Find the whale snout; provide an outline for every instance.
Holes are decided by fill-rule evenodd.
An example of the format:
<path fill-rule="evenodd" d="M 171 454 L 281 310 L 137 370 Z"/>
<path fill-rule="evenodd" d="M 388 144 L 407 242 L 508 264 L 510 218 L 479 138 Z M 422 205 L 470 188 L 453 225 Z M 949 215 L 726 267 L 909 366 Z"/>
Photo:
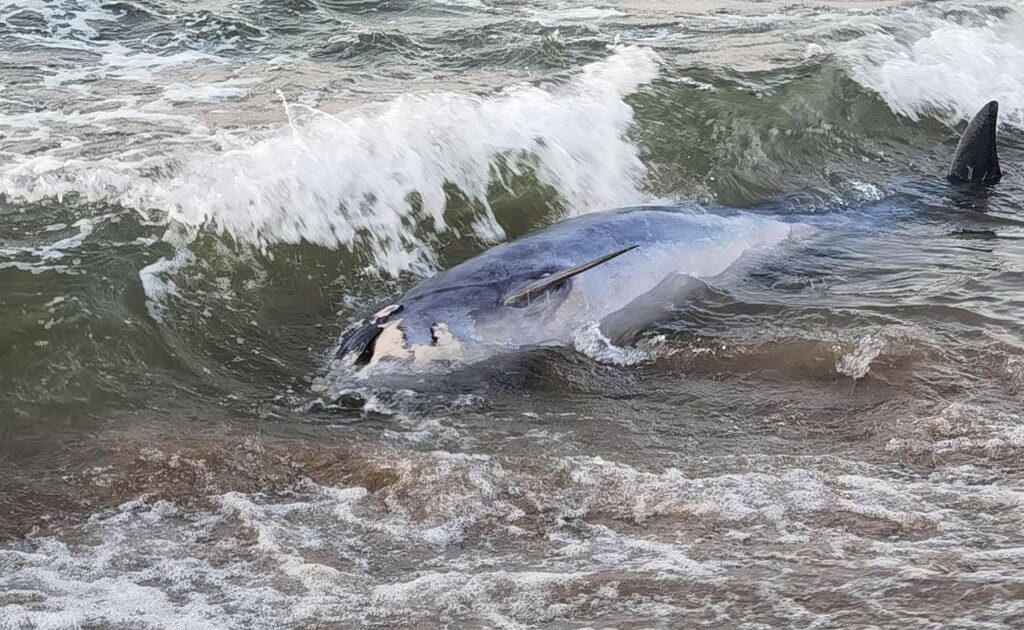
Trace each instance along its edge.
<path fill-rule="evenodd" d="M 334 357 L 348 365 L 365 365 L 372 359 L 375 343 L 382 330 L 378 325 L 371 323 L 362 323 L 344 333 L 339 347 Z"/>
<path fill-rule="evenodd" d="M 346 365 L 361 367 L 386 362 L 413 362 L 419 364 L 441 361 L 452 362 L 464 359 L 464 344 L 445 322 L 436 322 L 429 326 L 429 343 L 412 343 L 406 329 L 407 323 L 400 317 L 390 317 L 402 311 L 398 305 L 379 311 L 370 321 L 359 324 L 344 334 L 335 357 Z"/>
<path fill-rule="evenodd" d="M 391 304 L 380 309 L 370 317 L 352 327 L 343 334 L 339 347 L 336 353 L 336 358 L 349 365 L 364 365 L 372 361 L 378 338 L 384 333 L 386 324 L 397 314 L 404 310 L 401 304 Z"/>

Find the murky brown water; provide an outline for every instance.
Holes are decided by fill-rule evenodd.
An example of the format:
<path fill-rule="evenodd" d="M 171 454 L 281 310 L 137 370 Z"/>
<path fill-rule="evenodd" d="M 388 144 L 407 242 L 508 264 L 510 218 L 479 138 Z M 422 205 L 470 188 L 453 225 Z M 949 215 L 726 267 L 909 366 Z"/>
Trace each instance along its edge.
<path fill-rule="evenodd" d="M 591 3 L 258 1 L 0 2 L 0 596 L 0 628 L 699 627 L 722 628 L 1015 628 L 1024 625 L 1024 425 L 1019 412 L 1024 398 L 1024 179 L 1024 17 L 1014 2 Z M 329 372 L 328 359 L 345 325 L 416 279 L 481 251 L 496 239 L 518 237 L 567 215 L 653 200 L 710 203 L 805 217 L 819 228 L 815 235 L 765 255 L 726 286 L 714 286 L 625 349 L 587 337 L 574 348 L 534 350 L 443 373 L 346 378 Z M 952 190 L 941 178 L 963 120 L 989 98 L 1001 100 L 1003 183 L 982 194 Z"/>

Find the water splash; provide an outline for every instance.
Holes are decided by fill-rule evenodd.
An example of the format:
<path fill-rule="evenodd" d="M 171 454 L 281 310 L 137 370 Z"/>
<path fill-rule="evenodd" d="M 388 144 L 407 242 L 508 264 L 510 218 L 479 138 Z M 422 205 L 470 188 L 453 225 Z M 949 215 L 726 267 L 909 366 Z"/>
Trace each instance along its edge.
<path fill-rule="evenodd" d="M 974 11 L 965 10 L 969 19 L 959 24 L 951 21 L 943 14 L 936 15 L 926 7 L 912 10 L 913 19 L 904 19 L 839 46 L 835 49 L 856 82 L 880 95 L 893 110 L 914 120 L 926 115 L 937 116 L 951 123 L 969 119 L 986 102 L 995 99 L 1001 101 L 1001 123 L 1024 130 L 1024 63 L 1024 14 L 1016 11 L 1001 19 L 984 14 L 980 8 Z"/>
<path fill-rule="evenodd" d="M 573 338 L 573 347 L 579 352 L 597 361 L 623 366 L 635 365 L 651 359 L 651 356 L 642 349 L 638 348 L 617 346 L 605 335 L 601 331 L 598 322 L 591 322 L 575 330 Z"/>
<path fill-rule="evenodd" d="M 870 370 L 872 361 L 876 359 L 886 347 L 886 341 L 883 335 L 875 334 L 867 334 L 858 341 L 857 345 L 851 352 L 843 354 L 838 358 L 835 367 L 837 373 L 852 377 L 857 380 L 866 376 Z"/>
<path fill-rule="evenodd" d="M 189 149 L 166 158 L 163 168 L 154 169 L 152 158 L 134 163 L 111 158 L 99 160 L 63 160 L 48 156 L 16 160 L 0 172 L 0 187 L 10 195 L 29 199 L 73 193 L 89 201 L 114 201 L 139 210 L 159 209 L 167 220 L 194 227 L 205 226 L 224 232 L 237 241 L 259 247 L 304 241 L 331 248 L 365 246 L 377 268 L 393 274 L 412 268 L 427 269 L 435 256 L 424 236 L 416 234 L 417 224 L 427 222 L 429 235 L 446 229 L 447 186 L 454 186 L 481 209 L 473 228 L 480 237 L 491 240 L 504 236 L 487 202 L 499 159 L 514 171 L 530 167 L 540 184 L 555 189 L 572 214 L 639 201 L 646 170 L 636 146 L 625 136 L 633 123 L 633 109 L 623 100 L 658 74 L 658 57 L 647 48 L 619 48 L 608 59 L 585 66 L 577 76 L 562 84 L 518 85 L 489 96 L 450 92 L 404 95 L 390 102 L 368 105 L 338 117 L 303 106 L 286 106 L 289 122 L 280 132 L 234 140 L 231 150 Z"/>

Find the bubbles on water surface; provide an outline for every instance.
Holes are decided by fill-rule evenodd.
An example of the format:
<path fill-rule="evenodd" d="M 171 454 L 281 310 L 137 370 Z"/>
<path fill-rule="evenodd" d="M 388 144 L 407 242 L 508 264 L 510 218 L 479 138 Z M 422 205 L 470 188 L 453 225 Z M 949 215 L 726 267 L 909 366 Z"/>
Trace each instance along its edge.
<path fill-rule="evenodd" d="M 888 23 L 863 36 L 837 46 L 837 53 L 858 83 L 879 94 L 894 111 L 918 121 L 922 115 L 938 115 L 953 123 L 970 119 L 983 104 L 996 99 L 1001 104 L 1000 123 L 1024 130 L 1024 81 L 1019 70 L 1024 64 L 1024 16 L 1015 8 L 998 17 L 979 7 L 964 9 L 960 20 L 932 14 L 923 8 L 909 9 L 900 24 Z"/>
<path fill-rule="evenodd" d="M 687 627 L 1017 627 L 1024 612 L 1014 589 L 1020 578 L 1020 346 L 1015 285 L 1022 256 L 1010 223 L 1020 189 L 1009 177 L 985 205 L 957 206 L 935 191 L 908 198 L 932 205 L 923 221 L 911 213 L 784 257 L 791 273 L 769 270 L 731 292 L 713 295 L 637 348 L 614 347 L 589 328 L 572 349 L 488 364 L 457 376 L 356 384 L 332 403 L 309 402 L 302 376 L 315 374 L 342 321 L 403 285 L 374 274 L 451 263 L 479 251 L 504 230 L 514 236 L 563 216 L 664 193 L 690 192 L 661 162 L 706 159 L 717 181 L 821 186 L 850 204 L 811 203 L 803 212 L 844 212 L 862 201 L 848 232 L 902 184 L 889 174 L 932 172 L 956 137 L 930 118 L 960 122 L 995 91 L 1003 103 L 1008 162 L 1015 159 L 1019 111 L 1016 6 L 998 2 L 779 9 L 676 15 L 627 4 L 614 7 L 441 3 L 399 11 L 395 3 L 193 3 L 77 1 L 0 3 L 0 27 L 13 32 L 23 57 L 6 56 L 0 98 L 4 340 L 17 340 L 18 402 L 39 401 L 25 451 L 0 454 L 0 476 L 15 498 L 0 556 L 0 625 L 195 627 L 530 627 L 544 625 Z M 337 56 L 308 61 L 280 42 L 310 37 L 295 16 L 324 21 L 324 33 L 399 31 L 374 20 L 417 20 L 443 10 L 466 16 L 462 57 L 419 30 L 388 60 L 369 46 L 346 66 Z M 121 445 L 115 427 L 157 423 L 168 433 Z M 499 37 L 524 23 L 555 52 L 531 58 L 531 40 Z M 264 441 L 205 436 L 202 429 L 235 422 Z M 790 58 L 814 38 L 837 57 Z M 486 55 L 495 40 L 527 51 L 511 60 Z M 988 229 L 985 241 L 945 238 L 952 229 Z M 51 454 L 37 436 L 49 432 L 72 445 Z M 46 416 L 55 400 L 75 409 L 55 423 Z M 431 67 L 433 55 L 486 68 Z M 60 61 L 42 77 L 40 55 L 52 50 Z M 88 413 L 96 416 L 88 440 L 74 431 Z M 445 206 L 467 195 L 469 220 Z M 70 209 L 55 217 L 45 206 L 54 194 Z"/>
<path fill-rule="evenodd" d="M 868 334 L 863 337 L 851 353 L 840 356 L 836 364 L 836 372 L 858 379 L 863 378 L 870 371 L 871 362 L 885 349 L 885 340 L 879 336 Z"/>
<path fill-rule="evenodd" d="M 238 242 L 260 246 L 304 242 L 330 247 L 365 247 L 375 264 L 392 274 L 411 268 L 423 271 L 435 261 L 432 245 L 420 232 L 425 221 L 432 239 L 445 231 L 451 186 L 481 208 L 475 223 L 480 237 L 491 239 L 503 235 L 488 204 L 490 186 L 500 177 L 514 176 L 523 168 L 534 173 L 539 183 L 557 191 L 572 213 L 637 202 L 645 170 L 626 134 L 632 122 L 632 109 L 622 100 L 656 75 L 657 59 L 649 50 L 625 47 L 606 60 L 587 67 L 566 85 L 520 86 L 486 97 L 455 93 L 416 94 L 336 116 L 297 105 L 286 106 L 290 125 L 278 133 L 232 140 L 233 148 L 215 152 L 200 148 L 162 155 L 156 179 L 150 175 L 154 158 L 147 157 L 135 163 L 121 159 L 90 161 L 19 157 L 0 173 L 6 192 L 17 198 L 34 199 L 71 193 L 90 201 L 116 202 L 142 210 L 158 207 L 170 221 L 222 231 Z"/>
<path fill-rule="evenodd" d="M 165 501 L 124 503 L 110 515 L 91 519 L 71 538 L 38 537 L 0 552 L 6 596 L 3 605 L 8 620 L 65 626 L 135 620 L 160 628 L 185 623 L 223 627 L 258 627 L 317 621 L 347 624 L 432 624 L 440 617 L 450 622 L 493 623 L 514 627 L 573 618 L 613 624 L 628 609 L 630 618 L 665 624 L 687 619 L 711 627 L 725 620 L 715 608 L 732 607 L 734 620 L 792 619 L 797 611 L 777 608 L 779 601 L 808 600 L 800 585 L 813 574 L 818 582 L 810 599 L 840 590 L 849 601 L 812 604 L 824 624 L 872 617 L 868 603 L 882 584 L 901 589 L 938 578 L 952 592 L 984 594 L 996 585 L 998 572 L 1012 569 L 1013 553 L 973 552 L 996 541 L 973 526 L 977 509 L 1002 509 L 1006 519 L 1019 511 L 1019 493 L 1007 488 L 979 487 L 966 467 L 955 468 L 943 479 L 897 478 L 883 468 L 836 458 L 825 473 L 810 461 L 756 456 L 722 458 L 720 473 L 694 473 L 678 469 L 646 470 L 589 456 L 521 458 L 470 453 L 385 451 L 324 455 L 322 462 L 337 461 L 359 480 L 356 484 L 299 479 L 282 494 L 231 492 L 209 497 L 210 511 L 192 512 Z M 776 561 L 802 559 L 787 582 L 763 579 Z M 184 470 L 202 461 L 149 456 L 150 465 Z M 1021 610 L 1009 600 L 1001 610 L 989 609 L 999 619 Z M 525 550 L 538 560 L 524 567 L 518 559 Z M 973 612 L 961 608 L 955 617 L 968 624 Z"/>

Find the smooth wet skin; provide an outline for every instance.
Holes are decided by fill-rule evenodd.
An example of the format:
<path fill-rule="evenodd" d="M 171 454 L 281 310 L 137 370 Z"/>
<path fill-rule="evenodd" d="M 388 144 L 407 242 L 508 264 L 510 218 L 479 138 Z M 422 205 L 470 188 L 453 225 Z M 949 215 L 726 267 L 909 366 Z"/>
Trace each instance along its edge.
<path fill-rule="evenodd" d="M 961 138 L 947 174 L 947 179 L 956 184 L 968 184 L 991 185 L 999 182 L 1003 174 L 998 161 L 997 138 L 998 115 L 999 107 L 997 101 L 991 101 L 982 107 L 968 125 Z"/>
<path fill-rule="evenodd" d="M 500 245 L 415 286 L 391 306 L 345 334 L 338 357 L 350 363 L 374 363 L 389 358 L 412 359 L 416 349 L 451 342 L 460 344 L 458 359 L 478 359 L 494 352 L 532 346 L 570 343 L 574 332 L 587 322 L 599 323 L 677 274 L 699 279 L 721 274 L 749 251 L 780 244 L 791 237 L 793 226 L 770 217 L 732 211 L 712 213 L 698 207 L 649 207 L 623 208 L 570 219 L 516 241 Z M 508 301 L 508 295 L 545 277 L 621 252 L 616 256 L 526 300 Z M 454 337 L 439 340 L 437 332 L 440 325 Z M 645 322 L 628 322 L 631 327 Z"/>

